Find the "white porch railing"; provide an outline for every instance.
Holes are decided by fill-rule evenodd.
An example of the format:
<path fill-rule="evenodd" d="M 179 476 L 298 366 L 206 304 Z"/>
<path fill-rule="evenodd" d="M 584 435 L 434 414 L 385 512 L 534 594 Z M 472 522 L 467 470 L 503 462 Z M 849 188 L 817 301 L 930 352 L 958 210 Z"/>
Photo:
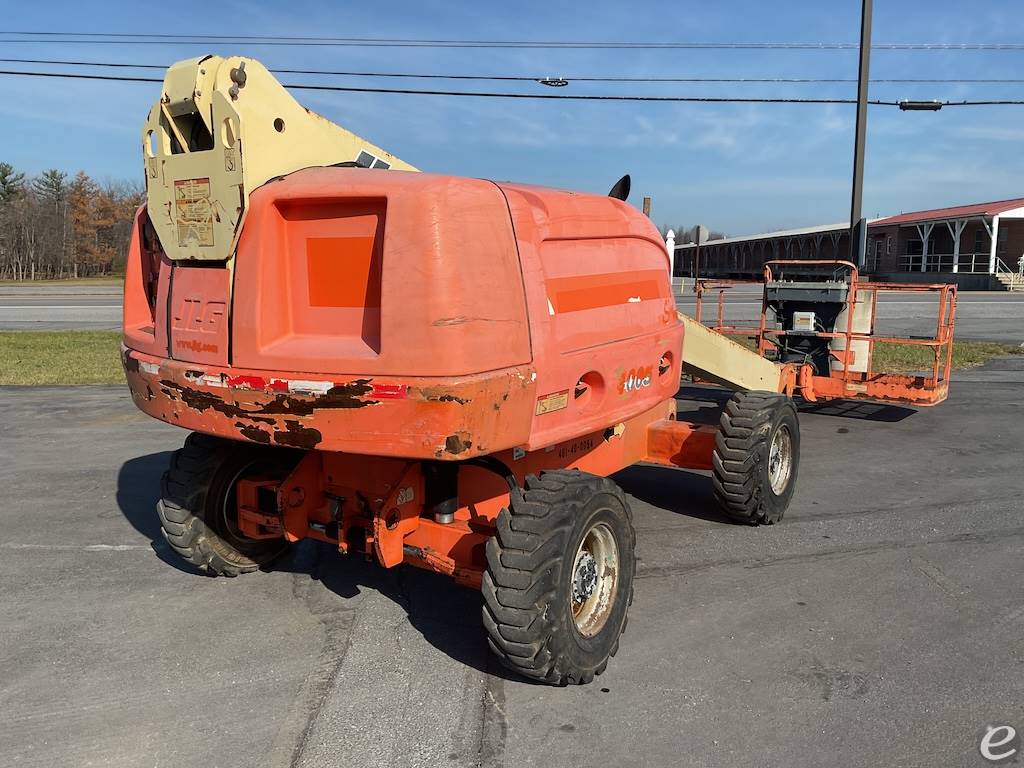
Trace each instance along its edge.
<path fill-rule="evenodd" d="M 944 254 L 930 253 L 926 256 L 919 255 L 901 255 L 898 260 L 898 267 L 900 271 L 913 272 L 954 272 L 954 254 Z M 957 262 L 957 272 L 968 273 L 988 273 L 990 268 L 990 253 L 987 251 L 974 253 L 960 253 Z M 922 259 L 925 259 L 925 266 L 922 271 Z"/>

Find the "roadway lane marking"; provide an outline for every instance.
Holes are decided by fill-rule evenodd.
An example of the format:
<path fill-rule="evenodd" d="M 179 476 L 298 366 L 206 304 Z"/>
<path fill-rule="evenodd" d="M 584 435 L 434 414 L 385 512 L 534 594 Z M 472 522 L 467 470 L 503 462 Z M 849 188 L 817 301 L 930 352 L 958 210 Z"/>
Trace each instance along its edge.
<path fill-rule="evenodd" d="M 41 544 L 9 542 L 0 544 L 0 549 L 11 550 L 30 550 L 63 551 L 116 552 L 142 550 L 152 551 L 156 545 L 108 544 L 76 545 Z"/>
<path fill-rule="evenodd" d="M 16 305 L 7 305 L 0 302 L 0 310 L 31 310 L 35 309 L 54 310 L 73 310 L 96 309 L 122 309 L 122 305 L 26 305 L 22 306 Z"/>

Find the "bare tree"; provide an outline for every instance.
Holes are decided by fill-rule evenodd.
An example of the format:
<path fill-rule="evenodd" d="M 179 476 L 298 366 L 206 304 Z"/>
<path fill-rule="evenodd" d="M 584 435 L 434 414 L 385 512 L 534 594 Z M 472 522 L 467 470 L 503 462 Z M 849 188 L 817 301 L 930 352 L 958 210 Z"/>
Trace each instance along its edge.
<path fill-rule="evenodd" d="M 125 253 L 135 211 L 144 200 L 144 191 L 140 184 L 124 181 L 107 181 L 100 184 L 81 171 L 69 181 L 67 172 L 52 168 L 28 181 L 8 163 L 0 163 L 0 279 L 58 278 L 108 274 L 123 269 Z"/>

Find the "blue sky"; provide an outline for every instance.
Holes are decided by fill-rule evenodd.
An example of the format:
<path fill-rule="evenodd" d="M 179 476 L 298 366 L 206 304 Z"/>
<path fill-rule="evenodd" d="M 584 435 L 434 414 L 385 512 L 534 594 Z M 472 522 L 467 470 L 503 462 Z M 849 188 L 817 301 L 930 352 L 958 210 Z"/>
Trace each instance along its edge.
<path fill-rule="evenodd" d="M 848 216 L 854 106 L 743 105 L 565 102 L 360 94 L 295 92 L 301 102 L 427 171 L 523 181 L 603 193 L 625 172 L 633 174 L 633 203 L 650 194 L 657 224 L 700 223 L 734 234 L 844 220 Z M 0 26 L 12 30 L 481 39 L 668 41 L 857 42 L 860 3 L 856 0 L 691 2 L 655 0 L 639 3 L 533 1 L 494 3 L 380 0 L 372 3 L 237 0 L 176 6 L 115 0 L 101 3 L 51 1 L 43 4 L 9 3 Z M 864 210 L 869 215 L 1024 195 L 1024 107 L 947 108 L 937 113 L 905 113 L 878 106 L 870 111 Z M 856 51 L 530 50 L 248 47 L 210 47 L 211 53 L 252 55 L 272 68 L 358 69 L 405 72 L 585 76 L 637 76 L 856 77 Z M 81 169 L 98 178 L 142 178 L 138 132 L 158 85 L 0 77 L 0 158 L 31 174 L 49 167 Z M 875 0 L 875 42 L 1024 42 L 1024 6 L 1018 2 L 971 3 L 931 0 Z M 875 51 L 872 62 L 873 77 L 1024 77 L 1024 52 Z M 208 52 L 191 45 L 0 44 L 3 57 L 56 58 L 162 64 Z M 688 95 L 855 96 L 852 85 L 572 84 L 558 92 Z M 1023 98 L 1024 85 L 915 85 L 873 85 L 871 97 L 928 99 Z M 553 92 L 539 85 L 351 79 L 350 84 Z M 292 75 L 282 79 L 327 82 L 325 78 Z"/>

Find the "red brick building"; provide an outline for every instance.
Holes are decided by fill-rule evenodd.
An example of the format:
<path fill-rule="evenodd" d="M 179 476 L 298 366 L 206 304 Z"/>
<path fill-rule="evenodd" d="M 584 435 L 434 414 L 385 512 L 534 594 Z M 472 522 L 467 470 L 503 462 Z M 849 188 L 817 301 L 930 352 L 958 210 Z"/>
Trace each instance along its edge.
<path fill-rule="evenodd" d="M 862 271 L 875 279 L 893 282 L 955 282 L 965 289 L 1001 288 L 1024 284 L 1020 277 L 1024 255 L 1024 198 L 905 213 L 869 221 L 866 259 Z M 844 223 L 709 241 L 698 249 L 692 244 L 675 246 L 676 275 L 692 276 L 697 272 L 701 277 L 760 278 L 765 261 L 776 259 L 849 259 L 849 232 Z"/>

